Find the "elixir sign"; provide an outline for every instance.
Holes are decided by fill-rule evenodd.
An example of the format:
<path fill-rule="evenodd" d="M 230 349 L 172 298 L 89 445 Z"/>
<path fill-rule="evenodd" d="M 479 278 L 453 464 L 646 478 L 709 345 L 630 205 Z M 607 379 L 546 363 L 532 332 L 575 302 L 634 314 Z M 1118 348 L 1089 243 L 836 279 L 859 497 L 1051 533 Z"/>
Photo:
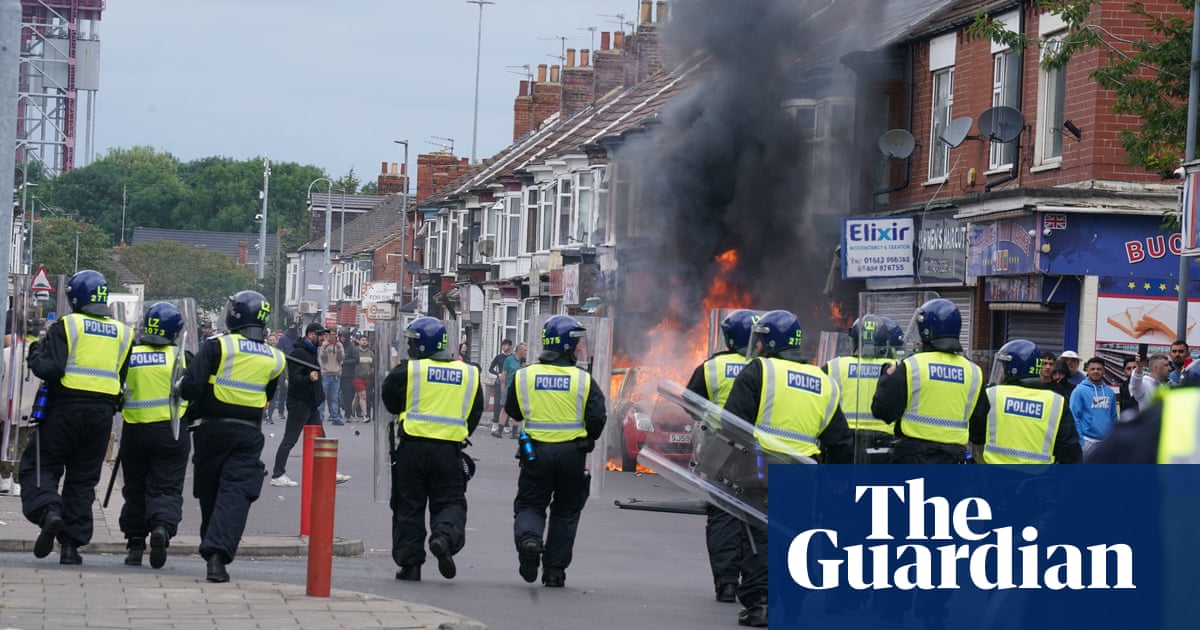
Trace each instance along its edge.
<path fill-rule="evenodd" d="M 912 217 L 880 217 L 876 218 L 848 218 L 843 221 L 842 246 L 842 276 L 846 278 L 910 277 L 914 275 L 914 261 L 913 248 L 915 232 Z"/>

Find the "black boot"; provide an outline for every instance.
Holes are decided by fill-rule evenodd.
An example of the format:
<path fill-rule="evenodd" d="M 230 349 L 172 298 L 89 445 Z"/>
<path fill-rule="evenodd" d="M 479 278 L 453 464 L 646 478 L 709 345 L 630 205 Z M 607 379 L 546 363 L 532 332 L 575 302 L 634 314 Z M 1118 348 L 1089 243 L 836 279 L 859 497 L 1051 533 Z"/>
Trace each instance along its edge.
<path fill-rule="evenodd" d="M 456 566 L 450 552 L 450 546 L 447 540 L 441 536 L 432 538 L 429 544 L 430 551 L 438 559 L 438 569 L 441 575 L 447 579 L 451 579 L 455 577 L 456 573 Z"/>
<path fill-rule="evenodd" d="M 768 621 L 767 606 L 764 604 L 756 604 L 758 605 L 749 606 L 740 611 L 738 617 L 738 624 L 751 627 L 768 627 Z"/>
<path fill-rule="evenodd" d="M 545 587 L 556 588 L 562 588 L 565 584 L 565 571 L 562 569 L 546 567 L 543 571 L 542 582 Z"/>
<path fill-rule="evenodd" d="M 230 577 L 225 568 L 225 562 L 219 554 L 215 553 L 207 559 L 207 572 L 206 579 L 210 582 L 221 583 L 228 582 Z"/>
<path fill-rule="evenodd" d="M 141 566 L 142 564 L 145 545 L 144 539 L 130 538 L 127 542 L 127 555 L 123 563 L 129 566 Z"/>
<path fill-rule="evenodd" d="M 522 540 L 519 546 L 519 573 L 526 583 L 533 583 L 536 579 L 540 560 L 541 550 L 541 544 L 536 538 L 527 538 Z"/>
<path fill-rule="evenodd" d="M 69 565 L 78 565 L 82 564 L 82 558 L 78 551 L 77 545 L 62 544 L 60 550 L 60 564 Z"/>
<path fill-rule="evenodd" d="M 42 518 L 41 530 L 35 542 L 33 551 L 36 558 L 44 558 L 52 551 L 56 536 L 62 532 L 65 524 L 61 516 L 58 512 L 49 512 Z"/>
<path fill-rule="evenodd" d="M 420 565 L 410 565 L 408 566 L 402 566 L 400 571 L 396 572 L 395 577 L 397 580 L 410 581 L 420 581 L 421 577 L 421 569 Z"/>
<path fill-rule="evenodd" d="M 149 561 L 152 568 L 157 569 L 162 568 L 165 564 L 167 555 L 168 537 L 167 532 L 164 526 L 158 525 L 152 531 L 150 537 L 150 554 Z"/>
<path fill-rule="evenodd" d="M 729 582 L 721 584 L 716 591 L 716 601 L 726 603 L 736 602 L 737 584 Z"/>

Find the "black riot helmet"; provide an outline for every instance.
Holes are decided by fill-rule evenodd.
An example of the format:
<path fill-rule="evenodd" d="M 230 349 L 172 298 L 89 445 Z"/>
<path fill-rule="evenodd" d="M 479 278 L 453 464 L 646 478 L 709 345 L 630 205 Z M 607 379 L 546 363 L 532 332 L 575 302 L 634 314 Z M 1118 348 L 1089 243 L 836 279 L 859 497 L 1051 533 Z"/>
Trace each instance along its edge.
<path fill-rule="evenodd" d="M 225 315 L 226 328 L 231 332 L 237 332 L 250 339 L 262 342 L 265 338 L 264 331 L 270 315 L 271 309 L 270 304 L 262 294 L 251 290 L 244 290 L 228 298 Z"/>

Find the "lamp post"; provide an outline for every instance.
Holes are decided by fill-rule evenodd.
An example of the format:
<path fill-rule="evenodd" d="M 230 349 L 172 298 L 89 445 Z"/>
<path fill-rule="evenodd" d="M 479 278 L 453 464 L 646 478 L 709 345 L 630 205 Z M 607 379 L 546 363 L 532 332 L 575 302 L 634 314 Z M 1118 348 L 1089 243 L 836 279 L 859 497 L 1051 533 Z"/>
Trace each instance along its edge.
<path fill-rule="evenodd" d="M 477 131 L 478 127 L 478 114 L 480 71 L 482 28 L 482 18 L 484 6 L 496 3 L 490 0 L 466 0 L 467 3 L 478 5 L 479 10 L 477 40 L 477 54 L 475 80 L 473 125 L 471 156 L 470 155 L 472 165 L 476 162 Z"/>
<path fill-rule="evenodd" d="M 81 231 L 76 230 L 75 235 L 75 243 L 74 266 L 74 273 L 78 273 L 79 267 L 79 252 Z"/>
<path fill-rule="evenodd" d="M 399 289 L 402 307 L 404 301 L 406 264 L 407 260 L 406 255 L 407 215 L 409 179 L 408 164 L 408 154 L 409 142 L 406 140 L 394 140 L 395 143 L 400 144 L 404 146 L 404 159 L 402 173 L 402 187 L 401 194 L 402 208 L 401 212 L 402 216 L 402 226 L 400 247 L 401 251 L 401 269 L 399 277 L 400 281 Z"/>
<path fill-rule="evenodd" d="M 346 190 L 344 189 L 340 189 L 341 195 L 340 220 L 339 233 L 339 255 L 340 257 L 344 250 L 345 216 L 345 196 Z"/>
<path fill-rule="evenodd" d="M 264 166 L 264 184 L 262 194 L 262 210 L 260 218 L 260 239 L 259 243 L 257 279 L 261 282 L 264 278 L 265 262 L 265 251 L 267 247 L 267 222 L 268 202 L 269 180 L 270 172 L 269 159 L 264 158 L 263 162 Z"/>
<path fill-rule="evenodd" d="M 322 321 L 328 313 L 329 301 L 329 277 L 331 273 L 330 240 L 331 242 L 332 216 L 331 201 L 333 185 L 333 181 L 323 176 L 312 181 L 309 185 L 307 195 L 311 201 L 312 187 L 319 182 L 323 181 L 327 183 L 327 191 L 324 242 L 324 266 L 322 270 L 322 308 L 321 313 Z"/>

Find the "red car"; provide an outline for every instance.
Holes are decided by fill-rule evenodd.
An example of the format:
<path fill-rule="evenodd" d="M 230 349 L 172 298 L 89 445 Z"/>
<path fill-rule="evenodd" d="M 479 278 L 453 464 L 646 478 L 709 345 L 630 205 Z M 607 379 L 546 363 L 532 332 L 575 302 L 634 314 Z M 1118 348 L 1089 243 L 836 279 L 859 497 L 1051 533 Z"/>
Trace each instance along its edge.
<path fill-rule="evenodd" d="M 614 370 L 614 375 L 621 377 L 609 425 L 619 426 L 619 434 L 610 440 L 610 459 L 619 470 L 631 472 L 636 470 L 638 452 L 647 445 L 672 460 L 686 466 L 691 458 L 694 420 L 681 408 L 675 404 L 655 396 L 650 400 L 644 399 L 646 388 L 638 382 L 640 377 L 644 380 L 648 372 L 642 368 L 634 367 Z M 651 386 L 648 391 L 655 391 Z"/>

